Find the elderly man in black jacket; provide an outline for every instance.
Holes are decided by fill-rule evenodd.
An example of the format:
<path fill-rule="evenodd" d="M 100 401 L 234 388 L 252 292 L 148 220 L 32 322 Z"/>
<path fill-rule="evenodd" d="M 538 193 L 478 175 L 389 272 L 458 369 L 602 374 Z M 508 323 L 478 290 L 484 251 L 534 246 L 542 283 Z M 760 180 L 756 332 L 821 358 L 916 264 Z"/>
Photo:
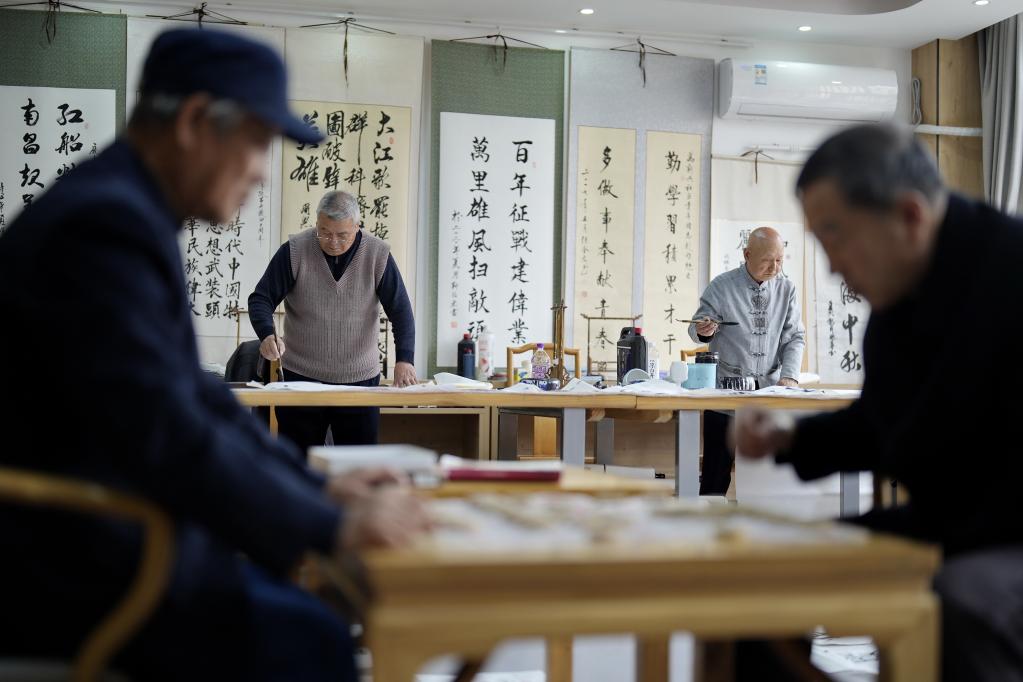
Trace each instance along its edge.
<path fill-rule="evenodd" d="M 934 583 L 943 605 L 944 680 L 1023 680 L 1023 504 L 1019 489 L 1021 468 L 1019 450 L 1023 376 L 1018 351 L 1023 325 L 1014 291 L 1023 294 L 1023 281 L 1013 265 L 1023 260 L 1023 221 L 946 191 L 931 154 L 908 132 L 880 126 L 852 128 L 826 141 L 808 160 L 797 183 L 808 226 L 827 253 L 832 268 L 871 303 L 873 311 L 864 338 L 865 381 L 861 398 L 845 410 L 789 423 L 768 412 L 750 411 L 737 414 L 737 449 L 749 457 L 775 456 L 777 461 L 791 463 L 799 476 L 808 480 L 839 471 L 870 471 L 895 478 L 908 488 L 910 502 L 898 508 L 873 511 L 858 521 L 870 527 L 942 544 L 948 561 Z M 964 329 L 983 328 L 972 349 L 964 352 Z"/>
<path fill-rule="evenodd" d="M 347 625 L 324 605 L 289 582 L 288 573 L 305 552 L 344 553 L 369 545 L 402 545 L 424 526 L 420 509 L 386 472 L 329 480 L 307 468 L 293 444 L 274 440 L 237 402 L 223 384 L 200 370 L 178 243 L 178 231 L 185 216 L 227 221 L 261 177 L 272 138 L 279 133 L 310 143 L 317 137 L 287 111 L 284 63 L 271 49 L 232 34 L 184 29 L 158 37 L 144 67 L 140 99 L 124 137 L 68 175 L 20 215 L 0 239 L 0 301 L 8 331 L 0 337 L 0 356 L 7 358 L 5 388 L 0 395 L 0 464 L 95 480 L 151 499 L 171 514 L 176 526 L 175 564 L 170 586 L 154 617 L 123 653 L 116 665 L 139 680 L 356 680 Z M 127 588 L 139 558 L 140 538 L 132 526 L 0 505 L 0 656 L 70 657 L 88 631 Z"/>

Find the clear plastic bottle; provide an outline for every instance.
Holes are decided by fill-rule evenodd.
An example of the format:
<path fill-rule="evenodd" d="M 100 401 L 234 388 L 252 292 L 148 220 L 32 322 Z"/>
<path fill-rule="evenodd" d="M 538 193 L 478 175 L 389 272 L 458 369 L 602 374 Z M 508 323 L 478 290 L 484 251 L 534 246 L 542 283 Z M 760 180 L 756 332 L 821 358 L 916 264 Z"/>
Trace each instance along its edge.
<path fill-rule="evenodd" d="M 551 364 L 551 357 L 545 352 L 543 343 L 538 343 L 532 357 L 532 378 L 545 380 L 550 378 Z"/>
<path fill-rule="evenodd" d="M 520 366 L 518 370 L 518 381 L 521 381 L 532 376 L 532 367 L 530 359 L 526 358 L 521 361 Z"/>
<path fill-rule="evenodd" d="M 652 379 L 659 379 L 659 353 L 654 342 L 649 340 L 647 343 L 647 372 Z"/>
<path fill-rule="evenodd" d="M 494 373 L 493 366 L 493 352 L 495 345 L 495 334 L 484 327 L 479 334 L 477 342 L 478 362 L 478 369 L 479 379 L 486 380 L 490 378 Z"/>

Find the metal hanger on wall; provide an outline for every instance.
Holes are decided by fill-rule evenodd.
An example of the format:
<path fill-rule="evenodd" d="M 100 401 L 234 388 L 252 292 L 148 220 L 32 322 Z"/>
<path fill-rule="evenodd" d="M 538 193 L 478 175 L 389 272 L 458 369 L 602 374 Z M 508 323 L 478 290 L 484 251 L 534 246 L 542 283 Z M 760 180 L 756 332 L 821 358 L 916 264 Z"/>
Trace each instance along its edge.
<path fill-rule="evenodd" d="M 300 26 L 300 28 L 309 28 L 329 26 L 344 26 L 344 35 L 342 61 L 346 85 L 348 84 L 349 72 L 348 45 L 349 29 L 354 28 L 367 31 L 390 35 L 396 35 L 394 32 L 358 23 L 355 17 L 349 17 L 333 21 Z"/>
<path fill-rule="evenodd" d="M 639 54 L 639 68 L 641 72 L 644 88 L 647 82 L 646 67 L 646 59 L 648 51 L 654 54 L 669 56 L 676 56 L 675 53 L 650 45 L 645 44 L 638 36 L 634 44 L 630 43 L 622 46 L 610 48 L 613 51 L 633 52 Z"/>
<path fill-rule="evenodd" d="M 207 2 L 202 2 L 200 6 L 189 11 L 164 16 L 156 15 L 146 15 L 147 17 L 175 21 L 195 21 L 201 29 L 204 23 L 239 25 L 248 25 L 248 22 L 238 20 L 213 10 L 207 9 Z"/>
<path fill-rule="evenodd" d="M 531 47 L 545 50 L 549 49 L 543 46 L 502 34 L 498 26 L 498 32 L 482 36 L 478 36 L 450 39 L 450 42 L 457 42 L 483 40 L 493 40 L 492 46 L 495 63 L 498 61 L 498 56 L 499 42 L 502 56 L 501 63 L 501 71 L 503 72 L 507 62 L 507 57 L 509 49 L 508 41 L 510 41 Z"/>
<path fill-rule="evenodd" d="M 46 35 L 48 44 L 52 44 L 57 32 L 57 16 L 62 7 L 67 7 L 82 11 L 100 14 L 98 10 L 87 8 L 57 0 L 45 0 L 47 1 L 26 2 L 0 5 L 0 9 L 20 7 L 39 6 L 46 6 L 43 24 L 43 28 Z"/>

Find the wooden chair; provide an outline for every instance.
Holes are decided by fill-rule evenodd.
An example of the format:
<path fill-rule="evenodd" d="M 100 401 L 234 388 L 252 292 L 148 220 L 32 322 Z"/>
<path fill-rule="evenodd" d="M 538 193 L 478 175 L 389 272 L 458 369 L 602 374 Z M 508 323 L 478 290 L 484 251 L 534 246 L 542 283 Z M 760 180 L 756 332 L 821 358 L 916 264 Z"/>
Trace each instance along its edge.
<path fill-rule="evenodd" d="M 173 562 L 173 527 L 168 517 L 154 505 L 142 499 L 90 482 L 7 468 L 0 468 L 0 500 L 19 505 L 46 508 L 59 508 L 90 515 L 107 517 L 139 523 L 145 532 L 142 554 L 134 580 L 121 599 L 85 639 L 70 667 L 53 665 L 50 661 L 40 662 L 47 672 L 53 672 L 55 667 L 65 668 L 58 678 L 78 682 L 95 682 L 105 677 L 104 672 L 111 659 L 126 642 L 137 633 L 153 613 L 168 584 Z M 9 663 L 25 669 L 20 660 L 0 660 L 0 669 Z"/>
<path fill-rule="evenodd" d="M 695 355 L 698 353 L 705 352 L 709 351 L 709 346 L 703 346 L 693 349 L 688 349 L 690 350 L 682 349 L 680 351 L 681 361 L 686 362 L 691 358 L 695 359 Z"/>
<path fill-rule="evenodd" d="M 557 455 L 557 420 L 549 417 L 534 417 L 533 456 L 552 457 Z M 537 343 L 528 343 L 517 347 L 507 347 L 506 356 L 509 387 L 516 383 L 514 359 L 516 355 L 536 351 Z M 564 348 L 565 357 L 573 356 L 574 362 L 573 373 L 575 378 L 581 378 L 580 352 L 578 348 Z M 548 348 L 553 350 L 553 344 L 544 343 L 545 352 Z"/>
<path fill-rule="evenodd" d="M 535 351 L 537 347 L 537 343 L 528 343 L 523 345 L 515 347 L 507 347 L 506 352 L 506 357 L 508 377 L 508 386 L 514 385 L 517 381 L 514 374 L 514 359 L 516 355 Z M 564 355 L 573 357 L 574 361 L 573 373 L 575 378 L 581 378 L 580 350 L 575 348 L 564 348 Z M 553 349 L 553 344 L 544 343 L 544 350 Z M 551 351 L 552 359 L 553 362 L 553 354 Z"/>

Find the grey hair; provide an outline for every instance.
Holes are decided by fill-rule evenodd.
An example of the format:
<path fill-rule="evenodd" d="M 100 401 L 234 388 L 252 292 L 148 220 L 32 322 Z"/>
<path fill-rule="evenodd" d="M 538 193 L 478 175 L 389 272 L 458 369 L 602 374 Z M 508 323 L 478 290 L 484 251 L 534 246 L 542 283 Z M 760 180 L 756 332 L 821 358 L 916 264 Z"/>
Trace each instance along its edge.
<path fill-rule="evenodd" d="M 142 95 L 133 111 L 129 125 L 133 126 L 146 125 L 164 126 L 170 124 L 177 116 L 185 98 L 181 96 L 156 92 Z M 217 130 L 222 133 L 229 133 L 244 121 L 245 112 L 235 101 L 222 98 L 212 100 L 207 107 L 206 115 L 210 118 Z"/>
<path fill-rule="evenodd" d="M 833 179 L 844 198 L 850 205 L 863 208 L 885 210 L 893 207 L 899 195 L 907 191 L 918 191 L 932 203 L 945 194 L 945 186 L 934 158 L 924 145 L 909 130 L 887 124 L 883 125 L 860 125 L 844 130 L 825 141 L 807 160 L 797 181 L 797 193 L 801 193 L 818 180 Z"/>
<path fill-rule="evenodd" d="M 342 191 L 330 191 L 323 195 L 317 207 L 317 214 L 322 214 L 331 219 L 336 221 L 351 219 L 358 225 L 361 221 L 360 209 L 357 199 L 352 194 Z"/>

